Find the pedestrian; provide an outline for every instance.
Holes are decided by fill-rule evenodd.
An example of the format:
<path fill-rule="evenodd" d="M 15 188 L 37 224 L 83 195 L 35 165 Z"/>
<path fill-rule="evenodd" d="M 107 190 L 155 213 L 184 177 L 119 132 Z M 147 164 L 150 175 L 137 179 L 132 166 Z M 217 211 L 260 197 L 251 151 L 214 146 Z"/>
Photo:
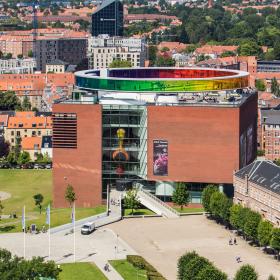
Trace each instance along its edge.
<path fill-rule="evenodd" d="M 237 241 L 235 237 L 234 240 L 234 245 L 237 245 Z"/>
<path fill-rule="evenodd" d="M 232 245 L 232 238 L 230 237 L 229 241 L 229 245 Z"/>

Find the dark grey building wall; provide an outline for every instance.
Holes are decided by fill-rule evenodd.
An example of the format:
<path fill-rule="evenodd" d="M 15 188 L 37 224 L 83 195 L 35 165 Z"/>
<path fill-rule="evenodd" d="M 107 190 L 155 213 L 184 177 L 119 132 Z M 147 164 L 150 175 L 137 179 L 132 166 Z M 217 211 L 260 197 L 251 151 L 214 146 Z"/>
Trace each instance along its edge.
<path fill-rule="evenodd" d="M 72 39 L 74 38 L 69 39 L 59 38 L 60 39 L 40 40 L 36 41 L 36 54 L 37 70 L 45 72 L 46 68 L 46 64 L 58 59 L 70 64 L 78 65 L 80 63 L 86 58 L 87 44 L 87 38 L 81 39 Z"/>

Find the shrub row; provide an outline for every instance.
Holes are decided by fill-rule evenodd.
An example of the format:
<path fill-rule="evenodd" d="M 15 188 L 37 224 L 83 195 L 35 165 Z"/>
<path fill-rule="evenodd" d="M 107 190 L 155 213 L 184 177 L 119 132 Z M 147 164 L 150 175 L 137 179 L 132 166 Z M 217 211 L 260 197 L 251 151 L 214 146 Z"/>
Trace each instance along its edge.
<path fill-rule="evenodd" d="M 127 261 L 137 268 L 146 270 L 148 280 L 166 280 L 155 268 L 142 257 L 137 255 L 127 255 Z"/>

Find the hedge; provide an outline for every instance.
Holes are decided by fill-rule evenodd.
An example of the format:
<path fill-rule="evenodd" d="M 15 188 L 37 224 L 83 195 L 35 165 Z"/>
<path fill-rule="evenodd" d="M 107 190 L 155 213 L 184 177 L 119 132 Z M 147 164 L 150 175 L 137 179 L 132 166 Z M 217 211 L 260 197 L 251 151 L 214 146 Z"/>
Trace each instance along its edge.
<path fill-rule="evenodd" d="M 137 268 L 146 270 L 147 272 L 147 276 L 148 280 L 166 280 L 155 268 L 142 257 L 137 255 L 127 255 L 127 261 Z"/>

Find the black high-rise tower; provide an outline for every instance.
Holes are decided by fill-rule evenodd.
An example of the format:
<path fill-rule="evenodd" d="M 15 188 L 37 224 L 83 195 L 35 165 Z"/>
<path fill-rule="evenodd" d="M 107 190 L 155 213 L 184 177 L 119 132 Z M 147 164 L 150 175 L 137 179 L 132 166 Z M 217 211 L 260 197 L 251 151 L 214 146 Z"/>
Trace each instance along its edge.
<path fill-rule="evenodd" d="M 104 0 L 103 2 L 92 15 L 92 34 L 93 36 L 97 36 L 103 34 L 107 34 L 110 36 L 123 36 L 123 4 L 118 0 Z"/>

